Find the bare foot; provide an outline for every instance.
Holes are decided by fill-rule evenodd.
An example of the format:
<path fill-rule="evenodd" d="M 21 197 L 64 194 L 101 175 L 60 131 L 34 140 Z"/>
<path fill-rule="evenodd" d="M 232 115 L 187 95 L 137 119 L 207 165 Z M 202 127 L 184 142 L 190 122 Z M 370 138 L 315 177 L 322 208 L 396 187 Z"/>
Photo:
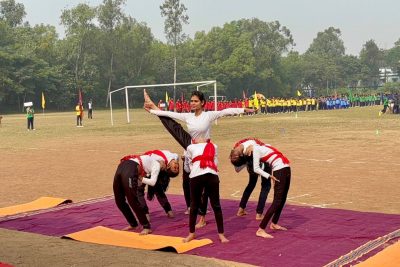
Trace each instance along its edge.
<path fill-rule="evenodd" d="M 183 240 L 184 243 L 190 242 L 191 240 L 195 239 L 195 233 L 189 233 L 189 235 L 185 238 Z"/>
<path fill-rule="evenodd" d="M 149 223 L 151 222 L 150 217 L 150 215 L 148 214 L 146 214 L 146 217 Z"/>
<path fill-rule="evenodd" d="M 245 210 L 246 209 L 240 208 L 239 209 L 237 213 L 237 217 L 238 215 L 239 217 L 244 216 L 248 214 Z"/>
<path fill-rule="evenodd" d="M 288 229 L 284 227 L 277 224 L 275 224 L 271 223 L 270 225 L 270 229 L 277 230 L 281 230 L 285 231 Z"/>
<path fill-rule="evenodd" d="M 223 235 L 225 234 L 218 234 L 219 238 L 221 242 L 222 243 L 226 243 L 230 241 Z"/>
<path fill-rule="evenodd" d="M 259 228 L 256 233 L 256 237 L 257 236 L 265 238 L 273 238 L 273 236 L 267 233 L 266 233 L 264 229 Z"/>
<path fill-rule="evenodd" d="M 168 211 L 167 213 L 167 217 L 170 218 L 174 218 L 175 217 L 173 211 Z"/>
<path fill-rule="evenodd" d="M 152 233 L 152 230 L 150 229 L 146 229 L 146 228 L 142 230 L 139 235 L 147 235 Z"/>
<path fill-rule="evenodd" d="M 202 227 L 206 226 L 206 221 L 204 216 L 200 216 L 200 218 L 198 222 L 195 226 L 196 229 L 202 228 Z"/>
<path fill-rule="evenodd" d="M 188 207 L 186 211 L 184 213 L 185 215 L 189 215 L 190 213 L 190 207 Z"/>
<path fill-rule="evenodd" d="M 135 227 L 129 226 L 126 227 L 121 230 L 124 231 L 132 231 L 137 229 L 139 227 L 137 226 Z"/>
<path fill-rule="evenodd" d="M 145 100 L 144 104 L 144 108 L 148 111 L 152 109 L 155 110 L 159 110 L 159 109 L 150 98 L 146 91 L 146 89 L 144 89 L 144 100 Z"/>
<path fill-rule="evenodd" d="M 256 216 L 256 220 L 259 221 L 263 220 L 264 216 L 262 214 L 258 214 L 257 212 Z"/>

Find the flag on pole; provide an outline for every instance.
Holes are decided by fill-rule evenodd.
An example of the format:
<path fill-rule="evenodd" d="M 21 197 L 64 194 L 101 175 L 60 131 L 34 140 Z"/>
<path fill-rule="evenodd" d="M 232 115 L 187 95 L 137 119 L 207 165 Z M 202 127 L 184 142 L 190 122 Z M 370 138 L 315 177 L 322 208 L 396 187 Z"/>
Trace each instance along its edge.
<path fill-rule="evenodd" d="M 298 89 L 297 92 L 297 96 L 301 96 L 302 94 Z"/>
<path fill-rule="evenodd" d="M 79 89 L 78 96 L 78 101 L 79 105 L 81 105 L 82 107 L 83 101 L 81 89 Z"/>
<path fill-rule="evenodd" d="M 79 107 L 81 112 L 82 118 L 83 116 L 83 100 L 82 93 L 81 89 L 79 89 L 79 93 L 78 97 L 79 99 L 78 98 Z"/>
<path fill-rule="evenodd" d="M 246 95 L 243 89 L 243 100 L 247 99 L 246 98 Z"/>
<path fill-rule="evenodd" d="M 45 109 L 45 105 L 46 101 L 45 100 L 44 94 L 42 91 L 42 99 L 41 104 L 43 111 Z"/>
<path fill-rule="evenodd" d="M 166 90 L 165 97 L 166 106 L 168 106 L 169 100 L 168 94 Z"/>
<path fill-rule="evenodd" d="M 254 101 L 253 106 L 257 109 L 259 109 L 259 103 L 256 91 L 255 90 L 254 97 Z"/>

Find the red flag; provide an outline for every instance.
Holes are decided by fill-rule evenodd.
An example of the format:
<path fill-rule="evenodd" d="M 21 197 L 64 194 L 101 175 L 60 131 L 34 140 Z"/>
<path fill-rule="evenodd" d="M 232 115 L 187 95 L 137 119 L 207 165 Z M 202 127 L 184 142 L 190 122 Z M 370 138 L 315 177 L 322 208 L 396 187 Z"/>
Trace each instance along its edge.
<path fill-rule="evenodd" d="M 81 106 L 83 103 L 83 101 L 81 89 L 79 89 L 78 96 L 78 102 Z"/>
<path fill-rule="evenodd" d="M 81 89 L 79 89 L 79 94 L 78 96 L 79 100 L 78 99 L 79 107 L 82 115 L 83 117 L 83 100 L 82 93 Z"/>

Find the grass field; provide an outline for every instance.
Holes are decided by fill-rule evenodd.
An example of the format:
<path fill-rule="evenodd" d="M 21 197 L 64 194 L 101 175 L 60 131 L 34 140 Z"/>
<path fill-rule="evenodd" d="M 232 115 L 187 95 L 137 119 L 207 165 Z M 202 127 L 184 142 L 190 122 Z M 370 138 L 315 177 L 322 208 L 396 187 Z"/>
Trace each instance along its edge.
<path fill-rule="evenodd" d="M 239 199 L 247 182 L 246 172 L 236 174 L 228 160 L 229 151 L 235 142 L 246 137 L 256 137 L 280 149 L 291 161 L 293 179 L 287 201 L 292 204 L 400 214 L 400 189 L 398 185 L 400 174 L 400 116 L 390 114 L 378 116 L 379 106 L 344 110 L 339 110 L 298 113 L 297 117 L 293 114 L 262 115 L 226 118 L 221 119 L 213 126 L 212 138 L 219 148 L 221 191 L 221 198 Z M 36 114 L 35 119 L 36 131 L 26 131 L 26 119 L 24 115 L 3 115 L 0 131 L 0 176 L 1 182 L 0 207 L 27 202 L 42 196 L 51 196 L 67 198 L 77 201 L 112 194 L 112 179 L 119 160 L 124 155 L 143 152 L 152 149 L 168 149 L 181 154 L 183 150 L 164 129 L 157 117 L 149 114 L 143 110 L 134 110 L 131 114 L 132 123 L 126 124 L 125 111 L 121 110 L 114 113 L 115 125 L 111 126 L 109 111 L 94 111 L 94 120 L 84 119 L 84 128 L 75 127 L 75 112 Z M 169 193 L 182 194 L 181 178 L 172 179 Z M 21 265 L 30 263 L 27 258 L 15 256 Z M 12 264 L 14 258 L 8 258 L 0 252 L 0 262 L 3 258 Z M 9 251 L 14 250 L 18 252 L 18 244 L 7 246 Z M 252 201 L 258 197 L 258 186 L 252 196 Z M 162 257 L 163 253 L 153 252 L 152 257 Z M 139 256 L 149 252 L 135 251 L 135 255 Z M 1 230 L 0 237 L 5 236 L 9 235 Z M 79 264 L 79 255 L 73 264 Z M 25 242 L 29 238 L 24 236 L 21 242 Z M 108 256 L 102 252 L 103 261 Z"/>

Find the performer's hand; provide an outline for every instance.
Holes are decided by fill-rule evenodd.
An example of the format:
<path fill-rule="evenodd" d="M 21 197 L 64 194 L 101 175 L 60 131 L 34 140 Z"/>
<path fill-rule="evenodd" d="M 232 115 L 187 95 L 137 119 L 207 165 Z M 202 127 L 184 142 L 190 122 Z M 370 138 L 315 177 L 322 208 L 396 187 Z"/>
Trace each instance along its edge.
<path fill-rule="evenodd" d="M 167 167 L 164 161 L 159 161 L 161 171 L 162 170 L 166 170 L 167 168 Z"/>
<path fill-rule="evenodd" d="M 253 151 L 253 145 L 250 145 L 249 148 L 248 146 L 244 152 L 244 155 L 249 156 L 251 156 Z"/>
<path fill-rule="evenodd" d="M 272 181 L 276 182 L 274 181 L 279 182 L 281 181 L 279 180 L 275 177 L 276 176 L 271 175 L 270 174 L 270 179 L 271 177 Z"/>
<path fill-rule="evenodd" d="M 160 108 L 153 103 L 153 102 L 147 93 L 146 89 L 143 90 L 144 94 L 144 100 L 145 100 L 144 104 L 144 108 L 149 112 L 149 110 L 153 109 L 154 110 L 160 110 Z"/>

